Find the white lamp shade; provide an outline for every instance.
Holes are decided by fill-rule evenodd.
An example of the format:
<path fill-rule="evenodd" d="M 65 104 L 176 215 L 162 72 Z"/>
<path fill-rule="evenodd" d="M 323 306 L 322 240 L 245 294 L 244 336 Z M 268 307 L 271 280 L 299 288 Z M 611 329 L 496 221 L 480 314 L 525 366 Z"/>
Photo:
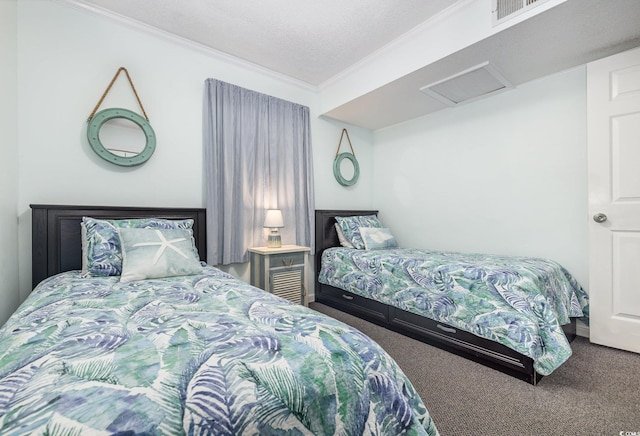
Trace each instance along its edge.
<path fill-rule="evenodd" d="M 282 212 L 278 209 L 271 209 L 267 210 L 264 223 L 264 227 L 269 228 L 280 228 L 284 227 L 283 217 Z"/>

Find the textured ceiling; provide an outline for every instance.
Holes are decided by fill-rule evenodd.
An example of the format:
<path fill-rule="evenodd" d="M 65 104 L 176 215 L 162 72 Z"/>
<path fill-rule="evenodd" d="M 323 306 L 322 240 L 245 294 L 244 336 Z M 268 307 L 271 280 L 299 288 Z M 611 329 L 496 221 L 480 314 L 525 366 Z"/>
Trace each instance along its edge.
<path fill-rule="evenodd" d="M 445 9 L 455 4 L 457 0 L 335 0 L 310 1 L 291 0 L 77 0 L 73 2 L 126 17 L 185 38 L 313 85 L 319 85 L 336 75 Z"/>
<path fill-rule="evenodd" d="M 360 64 L 400 42 L 410 40 L 427 26 L 430 19 L 476 5 L 479 0 L 315 0 L 63 0 L 111 17 L 152 27 L 241 59 L 321 89 L 336 83 Z M 566 0 L 517 24 L 407 73 L 403 76 L 326 109 L 324 116 L 374 130 L 441 110 L 444 104 L 420 91 L 421 87 L 438 81 L 485 62 L 495 66 L 516 87 L 528 81 L 590 62 L 640 45 L 640 0 Z M 453 38 L 466 29 L 447 29 Z M 432 23 L 441 24 L 436 18 Z"/>

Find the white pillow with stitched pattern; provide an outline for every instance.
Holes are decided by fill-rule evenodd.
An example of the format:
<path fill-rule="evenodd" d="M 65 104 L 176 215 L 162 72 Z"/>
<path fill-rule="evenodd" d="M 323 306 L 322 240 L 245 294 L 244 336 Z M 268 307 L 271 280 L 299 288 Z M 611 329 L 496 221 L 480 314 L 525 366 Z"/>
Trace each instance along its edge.
<path fill-rule="evenodd" d="M 146 229 L 118 228 L 122 250 L 122 271 L 120 281 L 124 283 L 139 280 L 145 279 L 192 275 L 201 273 L 203 269 L 198 258 L 195 254 L 195 243 L 190 231 L 185 229 Z"/>
<path fill-rule="evenodd" d="M 395 238 L 391 233 L 389 228 L 363 227 L 359 228 L 366 250 L 370 250 L 394 248 L 398 248 L 398 244 Z"/>

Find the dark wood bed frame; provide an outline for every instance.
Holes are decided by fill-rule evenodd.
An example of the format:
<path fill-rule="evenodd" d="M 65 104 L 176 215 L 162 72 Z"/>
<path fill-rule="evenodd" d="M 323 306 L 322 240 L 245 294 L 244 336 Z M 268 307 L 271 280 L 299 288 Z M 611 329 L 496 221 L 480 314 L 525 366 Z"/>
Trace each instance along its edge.
<path fill-rule="evenodd" d="M 317 281 L 323 251 L 327 248 L 340 245 L 334 225 L 336 216 L 348 216 L 378 214 L 373 210 L 317 210 L 315 216 L 316 227 L 315 236 L 316 249 L 315 253 L 316 271 L 315 293 L 316 301 L 341 310 L 403 334 L 475 361 L 535 385 L 542 377 L 533 370 L 533 360 L 502 345 L 418 315 L 413 314 L 337 288 L 322 284 Z M 202 208 L 168 208 L 93 206 L 73 206 L 32 204 L 32 282 L 33 288 L 45 278 L 65 271 L 81 269 L 82 260 L 81 233 L 80 225 L 83 215 L 101 219 L 161 218 L 170 219 L 194 219 L 194 236 L 201 260 L 206 260 L 206 211 Z M 575 319 L 570 325 L 564 326 L 565 333 L 570 341 L 575 337 Z"/>
<path fill-rule="evenodd" d="M 194 219 L 193 227 L 194 237 L 201 260 L 206 260 L 206 214 L 204 208 L 158 208 L 136 207 L 86 206 L 73 206 L 32 204 L 32 287 L 36 286 L 42 280 L 58 273 L 82 268 L 81 223 L 83 215 L 101 219 L 163 218 L 167 219 Z"/>
<path fill-rule="evenodd" d="M 316 273 L 315 290 L 315 301 L 354 315 L 405 335 L 469 359 L 535 385 L 543 377 L 533 369 L 533 359 L 496 342 L 482 338 L 454 327 L 391 306 L 318 282 L 318 275 L 320 271 L 322 254 L 325 249 L 340 245 L 334 225 L 336 216 L 377 215 L 378 211 L 372 210 L 315 210 L 315 269 Z M 575 319 L 572 323 L 562 327 L 570 342 L 575 338 Z"/>

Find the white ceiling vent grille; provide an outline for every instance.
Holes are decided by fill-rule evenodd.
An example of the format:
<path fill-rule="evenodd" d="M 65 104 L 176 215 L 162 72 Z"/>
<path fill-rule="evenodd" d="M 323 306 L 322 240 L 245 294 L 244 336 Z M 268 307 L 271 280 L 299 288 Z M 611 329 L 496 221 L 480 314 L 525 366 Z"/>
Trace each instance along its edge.
<path fill-rule="evenodd" d="M 497 25 L 539 5 L 549 0 L 493 0 L 493 26 Z"/>
<path fill-rule="evenodd" d="M 449 106 L 455 106 L 460 104 L 470 102 L 514 87 L 495 67 L 486 62 L 462 72 L 426 86 L 420 88 L 421 91 L 445 104 Z"/>

